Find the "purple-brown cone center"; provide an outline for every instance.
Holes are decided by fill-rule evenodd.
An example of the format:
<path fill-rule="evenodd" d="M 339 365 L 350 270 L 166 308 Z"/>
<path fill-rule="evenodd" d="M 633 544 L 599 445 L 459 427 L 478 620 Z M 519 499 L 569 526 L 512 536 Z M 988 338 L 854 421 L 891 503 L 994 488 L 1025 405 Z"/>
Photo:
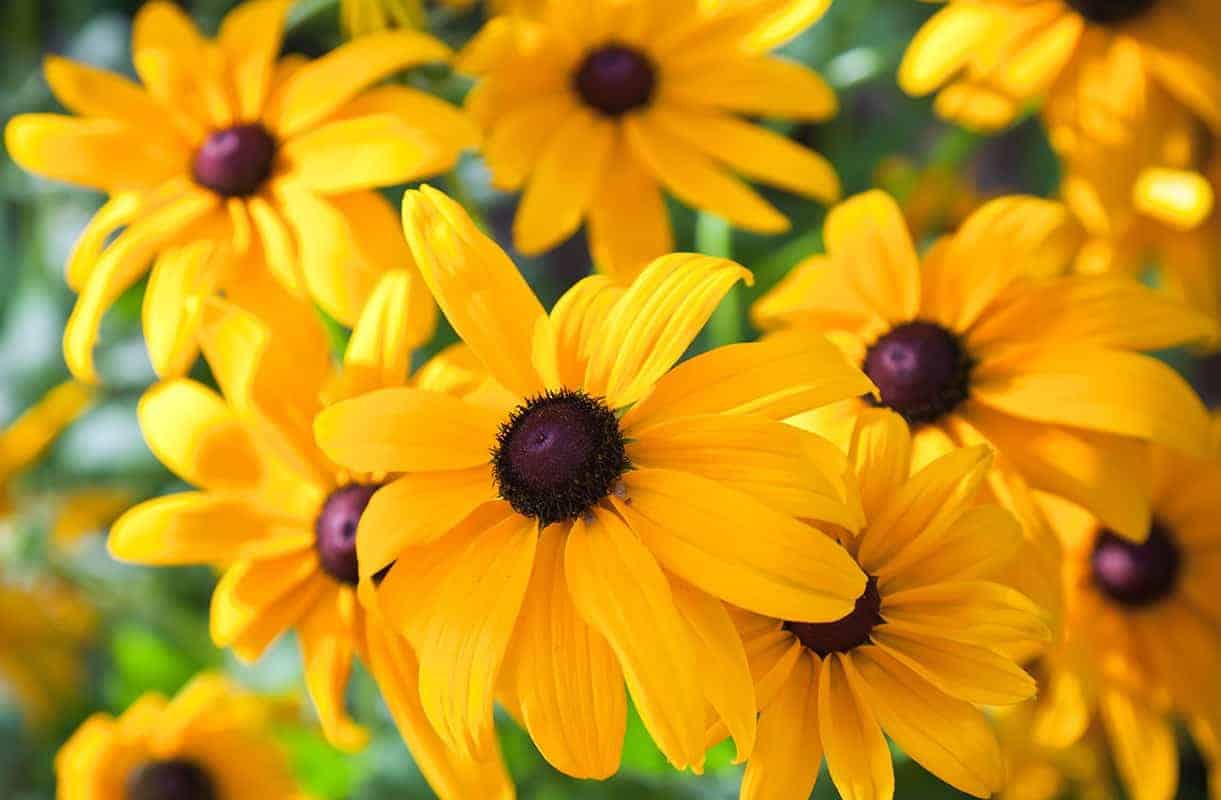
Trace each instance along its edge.
<path fill-rule="evenodd" d="M 127 779 L 124 800 L 220 800 L 212 779 L 204 769 L 194 762 L 181 758 L 149 762 L 133 771 Z"/>
<path fill-rule="evenodd" d="M 326 500 L 315 522 L 315 547 L 322 569 L 329 575 L 341 583 L 354 586 L 359 582 L 359 573 L 356 546 L 356 533 L 361 516 L 379 485 L 351 484 L 335 490 Z"/>
<path fill-rule="evenodd" d="M 609 494 L 628 466 L 625 444 L 616 415 L 601 401 L 578 391 L 564 390 L 537 396 L 520 405 L 501 427 L 493 454 L 494 473 L 500 494 L 516 511 L 546 524 L 577 518 Z"/>
<path fill-rule="evenodd" d="M 868 643 L 873 629 L 884 621 L 880 614 L 881 600 L 876 578 L 871 576 L 862 595 L 858 598 L 852 612 L 839 620 L 823 623 L 786 622 L 784 627 L 795 635 L 804 646 L 824 657 L 832 653 L 848 651 Z"/>
<path fill-rule="evenodd" d="M 581 64 L 575 75 L 574 84 L 577 91 L 589 106 L 608 116 L 618 116 L 648 104 L 652 98 L 656 83 L 656 73 L 654 65 L 647 55 L 633 48 L 617 44 L 609 44 L 590 53 Z"/>
<path fill-rule="evenodd" d="M 196 182 L 224 197 L 241 197 L 255 194 L 270 175 L 276 152 L 276 142 L 269 132 L 259 124 L 246 124 L 211 133 L 197 152 L 193 164 L 193 175 Z"/>
<path fill-rule="evenodd" d="M 1155 522 L 1146 541 L 1138 543 L 1125 539 L 1108 530 L 1101 531 L 1096 538 L 1090 558 L 1091 574 L 1096 585 L 1103 595 L 1120 605 L 1137 608 L 1154 605 L 1171 594 L 1176 586 L 1181 570 L 1181 553 L 1169 530 L 1159 523 Z"/>
<path fill-rule="evenodd" d="M 1098 24 L 1115 24 L 1129 20 L 1147 12 L 1155 5 L 1156 0 L 1066 0 L 1068 5 L 1089 21 Z"/>
<path fill-rule="evenodd" d="M 897 326 L 878 339 L 868 350 L 863 365 L 863 370 L 879 389 L 881 405 L 891 408 L 913 425 L 931 422 L 950 412 L 967 397 L 971 363 L 957 336 L 934 322 L 914 321 Z"/>

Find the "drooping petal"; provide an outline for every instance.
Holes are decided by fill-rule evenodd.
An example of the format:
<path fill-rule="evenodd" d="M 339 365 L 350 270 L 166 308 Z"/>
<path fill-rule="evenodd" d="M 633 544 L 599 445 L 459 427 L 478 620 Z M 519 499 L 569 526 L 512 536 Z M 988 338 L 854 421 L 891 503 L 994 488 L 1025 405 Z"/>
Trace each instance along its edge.
<path fill-rule="evenodd" d="M 596 189 L 587 214 L 587 233 L 594 262 L 599 269 L 611 275 L 621 284 L 627 285 L 653 260 L 674 250 L 674 239 L 668 210 L 658 181 L 632 153 L 623 136 L 618 134 L 611 157 L 614 168 L 603 170 L 601 183 Z"/>
<path fill-rule="evenodd" d="M 866 699 L 861 696 L 847 679 L 845 663 L 852 656 L 836 653 L 824 660 L 818 675 L 818 714 L 821 740 L 824 748 L 828 771 L 843 800 L 872 800 L 892 797 L 894 792 L 894 776 L 890 753 L 878 722 Z"/>
<path fill-rule="evenodd" d="M 243 561 L 229 568 L 221 578 L 213 594 L 211 607 L 210 626 L 213 642 L 220 647 L 231 647 L 242 659 L 251 660 L 258 658 L 272 642 L 292 626 L 297 624 L 323 593 L 333 584 L 333 580 L 319 571 L 316 554 L 307 544 L 305 549 L 265 559 Z"/>
<path fill-rule="evenodd" d="M 704 700 L 695 645 L 680 615 L 661 569 L 636 534 L 615 513 L 595 506 L 592 520 L 577 520 L 567 540 L 564 567 L 573 602 L 583 618 L 604 637 L 617 656 L 633 699 L 645 724 L 661 750 L 676 768 L 703 768 Z"/>
<path fill-rule="evenodd" d="M 823 760 L 823 749 L 819 728 L 818 683 L 819 662 L 813 654 L 803 652 L 772 701 L 763 708 L 758 721 L 758 737 L 755 750 L 749 761 L 742 780 L 741 800 L 767 800 L 778 797 L 808 797 L 813 791 Z"/>
<path fill-rule="evenodd" d="M 345 708 L 347 687 L 356 645 L 356 600 L 354 592 L 336 585 L 322 595 L 297 627 L 307 688 L 318 714 L 319 720 L 328 741 L 341 750 L 354 751 L 364 747 L 368 740 L 368 732 L 352 720 Z"/>
<path fill-rule="evenodd" d="M 1173 727 L 1167 718 L 1136 698 L 1114 691 L 1107 691 L 1100 699 L 1099 709 L 1124 785 L 1134 800 L 1166 800 L 1174 795 L 1178 782 L 1179 762 Z"/>
<path fill-rule="evenodd" d="M 216 278 L 215 251 L 206 243 L 195 243 L 189 246 L 165 250 L 159 255 L 150 274 L 142 310 L 142 320 L 147 349 L 155 372 L 162 378 L 180 376 L 190 368 L 198 353 L 197 335 L 200 322 L 200 299 L 211 294 Z"/>

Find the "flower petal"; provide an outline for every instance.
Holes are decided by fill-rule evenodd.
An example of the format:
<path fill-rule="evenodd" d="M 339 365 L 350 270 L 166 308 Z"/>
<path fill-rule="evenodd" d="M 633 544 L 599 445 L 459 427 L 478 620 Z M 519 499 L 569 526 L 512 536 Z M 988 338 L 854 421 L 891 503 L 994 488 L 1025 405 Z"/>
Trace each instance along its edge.
<path fill-rule="evenodd" d="M 336 584 L 323 594 L 297 627 L 307 690 L 316 709 L 321 726 L 328 741 L 339 749 L 350 752 L 363 748 L 368 741 L 369 733 L 352 720 L 345 708 L 346 692 L 355 650 L 355 593 Z"/>
<path fill-rule="evenodd" d="M 1175 793 L 1179 777 L 1179 761 L 1174 730 L 1169 719 L 1135 698 L 1116 691 L 1103 692 L 1099 705 L 1100 714 L 1111 746 L 1118 770 L 1128 791 L 1135 800 L 1155 800 L 1172 797 Z"/>
<path fill-rule="evenodd" d="M 614 169 L 603 169 L 601 183 L 596 189 L 587 214 L 587 233 L 594 262 L 599 269 L 611 275 L 620 284 L 628 284 L 653 260 L 674 250 L 674 239 L 668 210 L 658 181 L 633 154 L 623 135 L 618 134 L 611 157 Z"/>
<path fill-rule="evenodd" d="M 698 107 L 711 107 L 742 114 L 784 118 L 806 121 L 820 121 L 835 115 L 838 105 L 834 90 L 812 69 L 797 61 L 771 56 L 745 56 L 722 52 L 716 60 L 705 60 L 675 76 L 664 88 L 666 95 L 686 104 Z"/>
<path fill-rule="evenodd" d="M 1020 592 L 998 583 L 980 580 L 963 579 L 936 583 L 887 593 L 883 602 L 883 615 L 889 624 L 899 625 L 905 630 L 922 630 L 929 634 L 988 647 L 994 647 L 1047 641 L 1050 637 L 1046 613 Z"/>
<path fill-rule="evenodd" d="M 874 190 L 851 198 L 832 209 L 828 215 L 824 228 L 827 251 L 835 266 L 859 295 L 878 314 L 891 323 L 905 322 L 914 318 L 919 308 L 920 298 L 920 270 L 916 249 L 901 211 L 893 199 L 882 191 Z"/>
<path fill-rule="evenodd" d="M 769 800 L 780 797 L 808 797 L 813 791 L 823 761 L 823 749 L 819 731 L 818 678 L 819 662 L 812 654 L 802 653 L 774 699 L 762 709 L 758 722 L 758 740 L 742 779 L 741 800 Z"/>
<path fill-rule="evenodd" d="M 846 663 L 851 656 L 837 653 L 824 660 L 818 676 L 818 713 L 821 740 L 824 748 L 828 771 L 843 800 L 869 800 L 892 797 L 894 792 L 894 776 L 890 753 L 881 729 L 868 703 L 853 687 L 846 676 Z"/>
<path fill-rule="evenodd" d="M 309 548 L 270 558 L 242 561 L 226 570 L 216 587 L 212 598 L 210 624 L 213 641 L 219 647 L 232 647 L 241 658 L 249 661 L 258 658 L 270 644 L 290 627 L 296 625 L 324 592 L 333 585 L 333 580 L 321 573 L 315 553 Z"/>
<path fill-rule="evenodd" d="M 238 6 L 225 16 L 220 27 L 218 42 L 229 62 L 233 88 L 237 95 L 237 110 L 240 119 L 256 119 L 262 110 L 268 93 L 275 60 L 279 52 L 286 16 L 291 2 L 287 0 L 255 0 Z"/>
<path fill-rule="evenodd" d="M 113 120 L 70 117 L 56 114 L 22 114 L 13 118 L 5 128 L 5 147 L 13 161 L 25 169 L 51 179 L 108 192 L 151 188 L 184 172 L 186 150 L 158 144 L 156 140 L 143 140 L 139 131 L 125 123 Z"/>
<path fill-rule="evenodd" d="M 324 194 L 331 194 L 411 182 L 430 173 L 440 150 L 417 130 L 395 115 L 380 113 L 356 118 L 331 121 L 289 140 L 280 150 L 287 174 L 285 180 L 299 181 L 311 190 Z"/>
<path fill-rule="evenodd" d="M 860 412 L 852 438 L 849 454 L 852 469 L 855 474 L 862 505 L 868 519 L 879 519 L 887 503 L 902 489 L 912 472 L 912 439 L 908 424 L 897 414 L 885 409 L 870 409 Z"/>
<path fill-rule="evenodd" d="M 877 626 L 870 635 L 876 646 L 920 675 L 948 694 L 964 701 L 981 705 L 1011 705 L 1032 698 L 1038 689 L 1035 681 L 1011 660 L 987 648 L 930 635 L 903 631 L 899 624 Z"/>
<path fill-rule="evenodd" d="M 107 543 L 110 554 L 117 559 L 148 565 L 223 564 L 241 557 L 244 547 L 280 532 L 286 521 L 264 512 L 246 500 L 201 492 L 184 492 L 147 501 L 129 510 L 113 524 Z"/>
<path fill-rule="evenodd" d="M 560 297 L 551 312 L 551 321 L 556 332 L 559 374 L 564 385 L 572 386 L 581 385 L 594 344 L 598 341 L 597 330 L 607 322 L 615 305 L 625 292 L 606 276 L 595 275 L 580 280 Z"/>

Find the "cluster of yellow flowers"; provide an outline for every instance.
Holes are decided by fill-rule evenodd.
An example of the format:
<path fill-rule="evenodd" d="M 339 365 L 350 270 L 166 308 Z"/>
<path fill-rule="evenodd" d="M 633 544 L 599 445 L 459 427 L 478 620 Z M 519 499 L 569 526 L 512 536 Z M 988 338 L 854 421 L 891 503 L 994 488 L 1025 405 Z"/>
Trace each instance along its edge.
<path fill-rule="evenodd" d="M 102 314 L 150 268 L 143 329 L 159 382 L 141 400 L 138 421 L 155 456 L 196 490 L 153 499 L 123 514 L 108 539 L 115 557 L 148 565 L 209 564 L 221 571 L 210 614 L 214 642 L 252 660 L 289 629 L 297 632 L 308 690 L 329 740 L 351 750 L 367 739 L 344 705 L 354 658 L 367 666 L 423 772 L 442 799 L 513 797 L 493 730 L 497 702 L 525 729 L 549 764 L 574 777 L 605 778 L 618 771 L 629 697 L 672 765 L 700 772 L 709 746 L 732 739 L 750 800 L 807 798 L 822 768 L 845 800 L 890 800 L 896 792 L 889 741 L 941 779 L 972 796 L 1044 800 L 1078 779 L 1099 786 L 1109 757 L 1135 800 L 1169 800 L 1177 784 L 1176 724 L 1186 724 L 1205 755 L 1221 754 L 1221 431 L 1187 383 L 1146 351 L 1218 341 L 1221 222 L 1212 204 L 1221 182 L 1221 7 L 1210 0 L 949 0 L 912 42 L 899 81 L 913 95 L 939 89 L 937 111 L 966 125 L 994 131 L 1038 102 L 1065 167 L 1063 202 L 1015 195 L 989 201 L 921 253 L 896 202 L 878 190 L 845 199 L 828 160 L 744 116 L 816 121 L 836 114 L 836 95 L 812 69 L 771 52 L 819 20 L 831 0 L 566 0 L 506 4 L 452 62 L 477 80 L 462 110 L 389 77 L 417 64 L 451 61 L 450 49 L 407 23 L 421 22 L 418 3 L 343 0 L 351 41 L 315 60 L 279 55 L 288 0 L 247 0 L 207 39 L 175 5 L 152 1 L 136 17 L 132 48 L 139 83 L 57 57 L 46 61 L 47 80 L 72 115 L 22 114 L 5 131 L 9 154 L 28 170 L 109 194 L 68 260 L 67 283 L 80 294 L 63 339 L 69 368 L 89 382 Z M 147 697 L 118 719 L 92 718 L 60 754 L 64 800 L 297 798 L 284 764 L 259 737 L 267 712 L 217 677 L 202 677 L 172 702 Z M 829 203 L 824 252 L 798 265 L 750 310 L 764 337 L 681 359 L 724 297 L 752 273 L 732 261 L 674 250 L 666 195 L 755 233 L 781 233 L 790 222 L 742 177 Z M 378 189 L 440 176 L 477 147 L 498 189 L 521 193 L 512 239 L 523 254 L 546 252 L 584 226 L 597 269 L 546 310 L 508 257 L 455 200 L 428 186 L 404 194 L 401 225 Z M 434 335 L 438 308 L 461 340 L 413 370 L 413 351 Z M 315 305 L 352 331 L 337 364 Z M 1152 254 L 1164 268 L 1164 292 L 1133 279 Z M 184 376 L 202 352 L 220 391 Z"/>

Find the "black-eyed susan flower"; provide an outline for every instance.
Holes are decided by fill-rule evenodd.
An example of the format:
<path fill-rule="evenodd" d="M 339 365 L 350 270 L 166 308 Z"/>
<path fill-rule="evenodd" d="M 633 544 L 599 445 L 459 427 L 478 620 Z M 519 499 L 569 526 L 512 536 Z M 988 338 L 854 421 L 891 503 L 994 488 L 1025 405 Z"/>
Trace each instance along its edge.
<path fill-rule="evenodd" d="M 1124 115 L 1145 81 L 1154 81 L 1213 126 L 1221 130 L 1221 62 L 1214 42 L 1221 29 L 1221 9 L 1206 0 L 950 0 L 917 34 L 904 57 L 899 74 L 900 85 L 910 94 L 923 95 L 940 89 L 935 105 L 939 114 L 977 129 L 994 130 L 1013 122 L 1026 108 L 1047 97 L 1097 121 Z M 1097 72 L 1119 62 L 1123 68 L 1102 85 L 1092 83 Z"/>
<path fill-rule="evenodd" d="M 387 32 L 349 43 L 312 62 L 293 55 L 278 60 L 286 0 L 251 0 L 228 14 L 215 41 L 202 37 L 181 10 L 167 2 L 151 2 L 137 15 L 133 29 L 133 60 L 142 84 L 54 56 L 46 61 L 47 78 L 59 100 L 76 115 L 28 114 L 16 116 L 6 128 L 6 145 L 14 161 L 37 174 L 107 192 L 109 199 L 82 234 L 67 266 L 68 284 L 81 293 L 65 331 L 65 356 L 75 376 L 94 380 L 93 351 L 101 318 L 113 301 L 152 267 L 143 313 L 147 345 L 155 368 L 163 375 L 181 374 L 195 358 L 199 299 L 217 291 L 246 306 L 261 309 L 288 301 L 285 292 L 315 300 L 334 317 L 351 325 L 382 271 L 409 266 L 390 208 L 373 189 L 443 172 L 474 139 L 474 131 L 457 108 L 400 84 L 368 89 L 371 84 L 412 65 L 447 59 L 449 50 L 439 42 L 414 30 Z"/>
<path fill-rule="evenodd" d="M 29 466 L 46 450 L 65 428 L 73 422 L 88 408 L 92 395 L 88 388 L 74 381 L 67 381 L 51 389 L 36 403 L 0 432 L 0 516 L 6 516 L 14 510 L 14 501 L 9 485 L 12 479 L 25 468 Z"/>
<path fill-rule="evenodd" d="M 847 800 L 888 800 L 895 795 L 894 774 L 886 737 L 936 776 L 968 794 L 985 798 L 1000 789 L 1005 779 L 1001 751 L 987 719 L 975 705 L 1000 706 L 1018 703 L 1034 695 L 1037 684 L 1000 648 L 1049 637 L 1041 611 L 1021 594 L 990 579 L 1017 552 L 1023 536 L 1016 517 L 998 505 L 976 503 L 977 491 L 988 475 L 991 457 L 987 446 L 956 449 L 911 475 L 914 444 L 905 422 L 894 412 L 874 409 L 860 416 L 849 452 L 866 522 L 857 534 L 843 532 L 837 537 L 869 577 L 851 612 L 833 621 L 814 624 L 741 612 L 735 617 L 750 659 L 760 706 L 758 739 L 743 779 L 741 796 L 750 800 L 807 797 L 812 791 L 823 760 L 839 795 Z"/>
<path fill-rule="evenodd" d="M 405 641 L 357 601 L 358 571 L 355 535 L 361 516 L 385 476 L 355 473 L 335 467 L 315 447 L 310 424 L 323 403 L 352 393 L 407 383 L 411 350 L 407 315 L 415 282 L 402 270 L 384 275 L 353 332 L 341 371 L 333 372 L 322 332 L 286 318 L 263 323 L 247 312 L 216 300 L 210 301 L 201 335 L 205 356 L 224 391 L 224 397 L 193 381 L 178 378 L 154 386 L 139 404 L 141 427 L 154 454 L 198 491 L 175 494 L 144 503 L 124 515 L 111 530 L 110 549 L 119 558 L 149 564 L 216 564 L 223 572 L 212 599 L 211 629 L 214 642 L 252 660 L 285 631 L 295 630 L 300 644 L 308 689 L 329 739 L 346 750 L 362 746 L 367 736 L 345 712 L 345 692 L 353 660 L 358 657 L 376 677 L 390 709 L 426 777 L 443 798 L 506 797 L 513 791 L 495 753 L 479 765 L 452 758 L 436 739 L 419 706 L 415 657 Z M 438 390 L 458 389 L 472 380 L 460 358 L 442 355 L 416 375 L 416 385 Z"/>
<path fill-rule="evenodd" d="M 1179 780 L 1175 720 L 1187 720 L 1209 751 L 1221 712 L 1221 609 L 1216 590 L 1221 571 L 1216 557 L 1221 540 L 1215 523 L 1221 496 L 1221 439 L 1214 424 L 1206 458 L 1191 458 L 1158 447 L 1153 456 L 1153 518 L 1145 539 L 1138 544 L 1114 532 L 1107 524 L 1069 504 L 1050 502 L 1047 509 L 1056 531 L 1065 541 L 1065 581 L 1067 590 L 1064 639 L 1058 658 L 1048 659 L 1048 673 L 1059 685 L 1039 708 L 1041 735 L 1063 745 L 1079 740 L 1094 720 L 1100 723 L 1112 756 L 1130 796 L 1143 799 L 1172 798 Z"/>
<path fill-rule="evenodd" d="M 274 740 L 270 726 L 276 713 L 270 702 L 244 691 L 216 673 L 197 676 L 171 700 L 152 693 L 142 696 L 117 718 L 101 712 L 87 719 L 62 747 L 56 757 L 57 797 L 67 800 L 307 800 L 293 775 L 287 756 Z"/>
<path fill-rule="evenodd" d="M 550 2 L 535 16 L 493 19 L 462 56 L 459 67 L 480 77 L 465 105 L 487 133 L 483 153 L 497 188 L 523 192 L 513 228 L 515 246 L 527 255 L 542 252 L 560 243 L 586 222 L 595 263 L 627 282 L 651 260 L 674 249 L 663 189 L 688 205 L 719 215 L 741 228 L 769 234 L 787 230 L 789 221 L 737 175 L 829 202 L 837 198 L 840 184 L 832 167 L 823 157 L 737 115 L 746 114 L 819 121 L 835 113 L 836 97 L 819 76 L 804 65 L 770 55 L 770 51 L 821 17 L 828 1 L 761 0 L 727 3 L 678 0 L 671 2 L 598 0 L 586 3 Z"/>
<path fill-rule="evenodd" d="M 1148 534 L 1151 517 L 1147 443 L 1153 442 L 1198 455 L 1202 449 L 1209 418 L 1198 398 L 1172 368 L 1140 352 L 1210 338 L 1216 331 L 1212 320 L 1127 278 L 1065 275 L 1077 250 L 1078 232 L 1061 204 L 1032 198 L 1006 197 L 991 202 L 972 215 L 958 232 L 936 243 L 922 260 L 917 253 L 897 206 L 888 196 L 875 191 L 852 199 L 831 211 L 824 230 L 828 253 L 804 262 L 754 308 L 755 319 L 766 328 L 806 328 L 829 334 L 878 386 L 878 397 L 855 400 L 804 416 L 800 422 L 843 442 L 858 412 L 874 403 L 896 410 L 913 425 L 921 463 L 956 446 L 987 442 L 996 449 L 998 473 L 1012 475 L 1035 489 L 1061 496 L 1089 508 L 1122 535 L 1138 541 Z"/>
<path fill-rule="evenodd" d="M 654 260 L 627 289 L 595 275 L 565 293 L 549 316 L 505 254 L 447 197 L 427 187 L 404 197 L 404 223 L 417 263 L 445 315 L 492 379 L 465 399 L 411 387 L 373 392 L 326 409 L 315 423 L 319 443 L 336 462 L 359 472 L 406 473 L 372 497 L 356 541 L 362 578 L 389 568 L 377 596 L 387 616 L 406 633 L 419 653 L 421 701 L 441 736 L 456 747 L 476 751 L 490 727 L 497 689 L 553 765 L 577 776 L 606 777 L 617 769 L 625 722 L 624 681 L 661 751 L 677 766 L 701 768 L 707 701 L 733 733 L 744 756 L 753 741 L 755 718 L 747 665 L 720 599 L 761 612 L 809 622 L 847 614 L 865 586 L 865 577 L 842 549 L 795 518 L 858 527 L 860 517 L 845 492 L 843 456 L 825 441 L 774 420 L 873 388 L 830 344 L 815 337 L 779 337 L 767 343 L 725 346 L 674 366 L 730 287 L 751 274 L 733 262 L 687 253 Z"/>

